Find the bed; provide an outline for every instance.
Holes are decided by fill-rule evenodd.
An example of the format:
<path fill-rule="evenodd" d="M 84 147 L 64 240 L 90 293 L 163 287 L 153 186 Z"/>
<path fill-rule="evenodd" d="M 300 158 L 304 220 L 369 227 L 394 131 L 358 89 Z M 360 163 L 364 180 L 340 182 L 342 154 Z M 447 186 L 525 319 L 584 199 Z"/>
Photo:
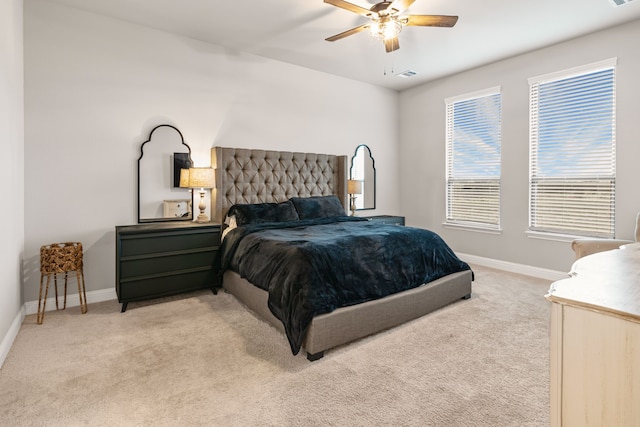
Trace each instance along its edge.
<path fill-rule="evenodd" d="M 223 275 L 222 286 L 260 317 L 285 333 L 294 355 L 303 348 L 311 361 L 320 359 L 326 350 L 393 327 L 429 313 L 455 301 L 470 298 L 473 273 L 467 264 L 458 259 L 438 235 L 429 231 L 391 225 L 373 224 L 361 218 L 350 217 L 345 214 L 347 157 L 343 156 L 248 149 L 213 147 L 212 152 L 212 165 L 216 170 L 216 186 L 212 194 L 212 209 L 214 221 L 223 223 L 225 236 L 220 250 Z M 390 247 L 381 252 L 387 254 L 397 251 L 415 233 L 420 233 L 422 239 L 438 242 L 437 255 L 427 253 L 417 256 L 423 259 L 431 257 L 448 266 L 441 271 L 431 273 L 410 267 L 412 277 L 426 277 L 425 283 L 397 284 L 405 280 L 387 280 L 399 265 L 418 266 L 420 262 L 404 259 L 416 250 L 406 252 L 397 261 L 387 260 L 389 271 L 369 271 L 382 269 L 382 260 L 375 261 L 375 246 L 390 240 Z M 323 258 L 325 271 L 313 265 L 292 268 L 301 260 L 308 261 L 310 250 L 306 240 L 318 240 L 332 252 L 345 251 L 339 261 Z M 339 276 L 331 266 L 351 266 L 351 262 L 342 261 L 349 256 L 371 261 L 369 267 L 345 268 L 347 276 Z M 374 283 L 369 290 L 361 290 L 367 285 L 364 275 L 383 274 L 391 290 L 382 289 Z M 333 284 L 330 291 L 313 291 L 314 299 L 300 301 L 297 295 L 309 295 L 308 289 L 316 289 L 314 282 L 330 280 Z M 276 262 L 283 257 L 273 252 L 287 240 L 298 242 L 298 247 L 287 242 L 285 252 L 294 254 L 295 261 Z M 333 298 L 345 288 L 357 297 L 347 302 Z M 251 258 L 236 258 L 240 255 L 258 253 L 274 257 L 251 262 Z M 294 279 L 282 279 L 284 270 L 298 271 Z M 260 266 L 283 264 L 286 268 L 269 268 L 270 277 Z M 317 272 L 309 278 L 300 274 L 306 270 Z M 358 245 L 347 243 L 347 238 L 360 239 Z M 286 283 L 286 291 L 278 290 L 277 283 Z M 318 306 L 317 301 L 325 301 L 328 294 L 328 306 Z M 398 276 L 405 276 L 405 270 L 399 269 Z M 370 252 L 363 253 L 364 248 L 370 248 Z"/>

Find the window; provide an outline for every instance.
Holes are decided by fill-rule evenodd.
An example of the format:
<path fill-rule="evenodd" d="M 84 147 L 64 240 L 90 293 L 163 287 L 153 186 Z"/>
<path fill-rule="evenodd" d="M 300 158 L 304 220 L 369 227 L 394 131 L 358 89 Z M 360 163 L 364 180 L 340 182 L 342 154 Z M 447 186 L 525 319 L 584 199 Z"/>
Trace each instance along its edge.
<path fill-rule="evenodd" d="M 493 230 L 498 230 L 500 226 L 500 171 L 501 149 L 501 101 L 500 87 L 446 99 L 446 203 L 446 225 Z"/>
<path fill-rule="evenodd" d="M 530 201 L 529 230 L 536 232 L 614 238 L 615 193 L 615 59 L 583 67 L 530 79 Z"/>

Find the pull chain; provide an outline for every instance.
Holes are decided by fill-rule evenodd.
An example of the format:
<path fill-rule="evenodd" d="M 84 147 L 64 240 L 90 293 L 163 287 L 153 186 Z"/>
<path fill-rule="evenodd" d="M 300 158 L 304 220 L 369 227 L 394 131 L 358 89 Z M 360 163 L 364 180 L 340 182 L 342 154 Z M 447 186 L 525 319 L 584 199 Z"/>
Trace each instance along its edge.
<path fill-rule="evenodd" d="M 393 75 L 394 75 L 394 65 L 393 56 L 391 61 L 390 68 L 390 74 Z M 384 65 L 383 70 L 383 75 L 386 76 L 387 74 L 387 65 L 386 61 L 383 61 Z M 384 56 L 385 60 L 387 56 L 391 56 L 393 55 L 393 51 L 392 53 L 384 53 L 385 57 Z"/>

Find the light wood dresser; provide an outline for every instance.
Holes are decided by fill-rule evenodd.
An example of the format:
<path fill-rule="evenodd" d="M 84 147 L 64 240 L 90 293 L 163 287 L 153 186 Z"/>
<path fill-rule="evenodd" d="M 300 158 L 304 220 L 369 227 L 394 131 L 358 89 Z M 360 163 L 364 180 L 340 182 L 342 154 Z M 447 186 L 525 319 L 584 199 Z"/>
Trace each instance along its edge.
<path fill-rule="evenodd" d="M 551 311 L 550 371 L 551 426 L 640 426 L 640 242 L 624 246 L 620 249 L 595 254 L 579 259 L 574 263 L 570 278 L 553 283 L 546 297 L 552 304 Z"/>

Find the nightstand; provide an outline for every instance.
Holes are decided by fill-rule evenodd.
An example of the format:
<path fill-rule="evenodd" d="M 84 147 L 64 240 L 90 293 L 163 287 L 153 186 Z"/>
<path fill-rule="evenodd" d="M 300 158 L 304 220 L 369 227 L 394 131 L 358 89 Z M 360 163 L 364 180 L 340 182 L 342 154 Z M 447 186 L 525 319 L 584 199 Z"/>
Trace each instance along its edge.
<path fill-rule="evenodd" d="M 364 217 L 370 221 L 373 221 L 377 223 L 384 224 L 388 224 L 404 226 L 405 224 L 405 216 L 380 215 Z"/>
<path fill-rule="evenodd" d="M 220 224 L 186 221 L 123 226 L 116 226 L 116 291 L 124 313 L 129 302 L 160 297 L 200 289 L 211 289 L 215 294 L 220 285 L 219 280 L 218 269 L 214 264 L 221 239 Z"/>

